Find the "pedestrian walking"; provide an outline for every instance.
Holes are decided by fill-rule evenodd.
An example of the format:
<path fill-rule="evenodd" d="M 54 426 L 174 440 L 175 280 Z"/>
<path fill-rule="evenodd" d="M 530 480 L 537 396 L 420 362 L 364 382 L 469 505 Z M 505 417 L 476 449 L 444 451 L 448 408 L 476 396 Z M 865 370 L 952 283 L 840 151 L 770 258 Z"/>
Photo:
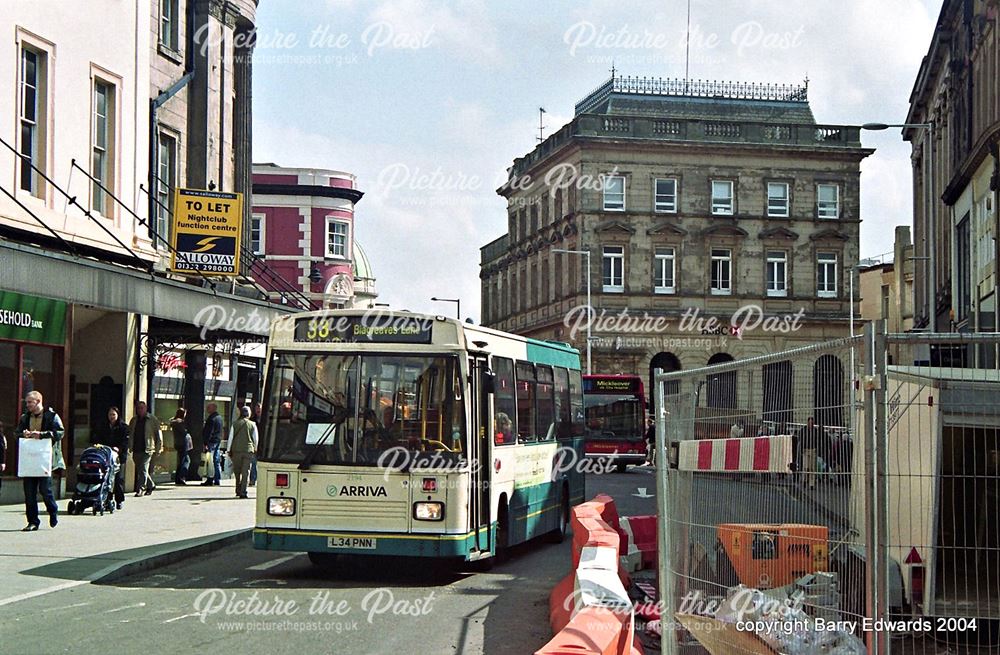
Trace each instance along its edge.
<path fill-rule="evenodd" d="M 22 531 L 33 531 L 38 530 L 40 523 L 38 511 L 37 496 L 41 493 L 49 518 L 50 527 L 56 527 L 58 520 L 58 508 L 53 495 L 51 472 L 65 467 L 62 456 L 61 447 L 64 429 L 61 419 L 53 408 L 45 408 L 42 394 L 37 391 L 31 391 L 24 397 L 27 410 L 21 417 L 15 431 L 15 438 L 34 439 L 50 439 L 52 443 L 51 468 L 48 476 L 23 476 L 24 494 L 27 525 Z"/>
<path fill-rule="evenodd" d="M 651 466 L 655 465 L 655 442 L 656 434 L 655 423 L 652 418 L 647 418 L 646 423 L 645 440 L 647 444 L 647 455 L 645 464 Z"/>
<path fill-rule="evenodd" d="M 253 405 L 253 412 L 251 418 L 257 429 L 258 437 L 260 432 L 260 425 L 262 413 L 262 404 L 258 402 Z M 249 484 L 250 488 L 255 486 L 257 479 L 257 462 L 256 451 L 251 456 L 251 467 Z"/>
<path fill-rule="evenodd" d="M 173 435 L 173 443 L 176 454 L 176 465 L 174 479 L 175 485 L 185 486 L 187 474 L 190 466 L 190 453 L 193 449 L 193 442 L 186 424 L 186 409 L 180 407 L 169 424 Z"/>
<path fill-rule="evenodd" d="M 221 481 L 221 470 L 220 451 L 223 429 L 223 422 L 221 417 L 218 413 L 216 403 L 208 403 L 206 407 L 207 417 L 204 425 L 202 437 L 203 443 L 203 451 L 212 455 L 213 467 L 213 473 L 206 478 L 202 486 L 208 486 L 212 485 L 219 486 Z"/>
<path fill-rule="evenodd" d="M 729 438 L 734 439 L 742 438 L 744 435 L 744 430 L 741 424 L 737 422 L 732 425 L 731 428 Z"/>
<path fill-rule="evenodd" d="M 125 499 L 125 471 L 127 459 L 129 452 L 129 439 L 128 426 L 120 419 L 120 410 L 113 406 L 108 410 L 107 421 L 99 426 L 91 439 L 91 443 L 109 446 L 118 454 L 118 467 L 115 473 L 113 488 L 114 499 L 116 504 L 116 509 L 122 509 Z"/>
<path fill-rule="evenodd" d="M 129 423 L 129 433 L 132 441 L 133 459 L 136 469 L 135 496 L 150 495 L 155 489 L 155 484 L 151 475 L 153 468 L 153 457 L 163 452 L 162 434 L 159 420 L 153 415 L 148 413 L 146 402 L 139 401 L 136 405 L 136 414 Z"/>
<path fill-rule="evenodd" d="M 799 432 L 798 446 L 802 449 L 802 456 L 801 463 L 804 474 L 803 483 L 813 489 L 816 485 L 816 475 L 818 471 L 817 460 L 818 452 L 821 446 L 821 430 L 816 426 L 814 418 L 811 416 L 807 419 L 807 423 Z"/>
<path fill-rule="evenodd" d="M 240 409 L 241 416 L 235 423 L 233 427 L 233 434 L 227 453 L 232 463 L 236 481 L 236 496 L 240 498 L 248 498 L 247 488 L 251 464 L 251 458 L 257 447 L 258 439 L 256 424 L 250 420 L 251 412 L 250 407 L 245 406 Z"/>

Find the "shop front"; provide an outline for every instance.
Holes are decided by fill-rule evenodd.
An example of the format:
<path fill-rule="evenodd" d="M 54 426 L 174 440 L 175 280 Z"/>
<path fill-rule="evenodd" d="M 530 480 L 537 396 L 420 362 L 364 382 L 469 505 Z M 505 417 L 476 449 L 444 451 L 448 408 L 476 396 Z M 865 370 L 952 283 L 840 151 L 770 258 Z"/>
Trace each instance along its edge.
<path fill-rule="evenodd" d="M 66 420 L 66 345 L 67 303 L 57 300 L 0 290 L 0 421 L 8 446 L 3 475 L 5 483 L 0 491 L 0 502 L 13 502 L 22 497 L 21 487 L 10 483 L 17 473 L 18 444 L 13 431 L 24 408 L 23 399 L 28 392 L 37 391 L 42 394 L 46 405 L 54 408 Z"/>

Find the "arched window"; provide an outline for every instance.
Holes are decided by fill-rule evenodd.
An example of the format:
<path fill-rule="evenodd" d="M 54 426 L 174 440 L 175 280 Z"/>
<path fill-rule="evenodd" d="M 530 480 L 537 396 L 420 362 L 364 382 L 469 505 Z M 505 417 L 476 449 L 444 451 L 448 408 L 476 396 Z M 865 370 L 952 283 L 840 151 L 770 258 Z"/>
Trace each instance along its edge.
<path fill-rule="evenodd" d="M 679 360 L 673 353 L 667 352 L 660 352 L 651 359 L 649 366 L 649 381 L 647 394 L 651 413 L 654 409 L 656 394 L 656 390 L 654 376 L 655 369 L 661 369 L 665 372 L 673 372 L 683 370 Z M 666 396 L 679 393 L 680 389 L 680 385 L 678 381 L 672 381 L 667 383 L 664 392 Z"/>
<path fill-rule="evenodd" d="M 824 426 L 844 426 L 844 393 L 845 375 L 843 363 L 836 357 L 832 355 L 822 355 L 816 362 L 813 369 L 814 417 L 817 424 Z"/>
<path fill-rule="evenodd" d="M 737 379 L 736 370 L 713 374 L 706 377 L 706 406 L 720 408 L 735 409 L 737 405 Z M 720 364 L 733 361 L 733 357 L 726 353 L 718 353 L 709 358 L 708 365 Z"/>
<path fill-rule="evenodd" d="M 793 418 L 792 413 L 793 391 L 793 370 L 791 361 L 785 360 L 764 365 L 762 371 L 763 395 L 763 419 L 780 424 L 792 422 Z"/>

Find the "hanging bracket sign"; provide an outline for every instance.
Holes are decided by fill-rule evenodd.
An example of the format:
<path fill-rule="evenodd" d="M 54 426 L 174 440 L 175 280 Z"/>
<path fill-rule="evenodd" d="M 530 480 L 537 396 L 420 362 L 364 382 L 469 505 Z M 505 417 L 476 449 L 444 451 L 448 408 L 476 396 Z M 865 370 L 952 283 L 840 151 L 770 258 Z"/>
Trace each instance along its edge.
<path fill-rule="evenodd" d="M 205 275 L 236 276 L 239 270 L 243 209 L 243 194 L 187 189 L 177 189 L 175 193 L 173 236 L 173 253 L 170 271 L 181 273 L 201 273 Z"/>

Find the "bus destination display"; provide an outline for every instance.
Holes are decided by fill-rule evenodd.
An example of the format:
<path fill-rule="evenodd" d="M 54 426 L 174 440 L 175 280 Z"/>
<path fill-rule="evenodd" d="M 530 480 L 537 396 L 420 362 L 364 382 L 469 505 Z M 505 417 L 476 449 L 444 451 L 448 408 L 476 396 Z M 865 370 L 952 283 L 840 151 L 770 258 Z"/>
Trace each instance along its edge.
<path fill-rule="evenodd" d="M 295 320 L 294 342 L 317 343 L 406 343 L 427 344 L 431 343 L 432 322 L 408 317 L 376 318 L 361 316 L 341 316 L 337 317 L 305 318 Z"/>
<path fill-rule="evenodd" d="M 583 383 L 585 393 L 638 393 L 640 381 L 633 378 L 584 378 Z"/>

